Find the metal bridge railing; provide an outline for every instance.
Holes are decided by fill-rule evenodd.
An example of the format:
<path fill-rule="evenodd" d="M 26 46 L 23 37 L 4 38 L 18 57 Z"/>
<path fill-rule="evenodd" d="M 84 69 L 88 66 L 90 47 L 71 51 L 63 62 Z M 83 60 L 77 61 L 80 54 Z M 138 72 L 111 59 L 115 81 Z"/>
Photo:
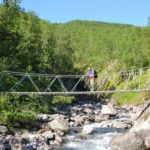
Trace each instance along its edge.
<path fill-rule="evenodd" d="M 35 95 L 35 94 L 42 95 L 82 95 L 107 93 L 122 92 L 150 92 L 150 69 L 138 69 L 140 70 L 121 71 L 123 72 L 113 73 L 99 74 L 98 77 L 95 81 L 95 90 L 91 92 L 87 89 L 89 89 L 88 79 L 87 78 L 83 78 L 83 75 L 62 75 L 46 74 L 28 73 L 18 72 L 6 71 L 0 72 L 0 93 L 3 94 L 17 94 L 26 95 L 30 94 Z"/>

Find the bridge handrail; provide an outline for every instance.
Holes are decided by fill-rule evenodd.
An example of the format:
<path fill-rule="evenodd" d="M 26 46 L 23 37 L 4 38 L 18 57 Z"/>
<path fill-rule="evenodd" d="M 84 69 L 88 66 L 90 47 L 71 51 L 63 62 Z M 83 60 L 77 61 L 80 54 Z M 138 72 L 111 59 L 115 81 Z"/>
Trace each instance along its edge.
<path fill-rule="evenodd" d="M 73 75 L 69 74 L 65 75 L 67 74 L 61 75 L 52 74 L 44 73 L 33 73 L 23 72 L 7 71 L 1 71 L 0 74 L 12 74 L 17 76 L 21 76 L 26 75 L 38 77 L 53 77 L 53 78 L 57 76 L 57 77 L 62 78 L 80 78 L 85 75 L 81 74 L 83 75 Z M 119 74 L 124 75 L 129 74 L 133 74 L 133 72 L 136 72 L 140 70 L 140 69 L 145 70 L 146 70 L 150 69 L 149 67 L 145 67 L 145 68 L 134 69 L 130 70 L 124 70 L 117 72 L 113 72 L 109 71 L 105 73 L 99 73 L 98 76 L 105 76 L 109 74 L 109 75 L 113 75 L 114 76 Z"/>

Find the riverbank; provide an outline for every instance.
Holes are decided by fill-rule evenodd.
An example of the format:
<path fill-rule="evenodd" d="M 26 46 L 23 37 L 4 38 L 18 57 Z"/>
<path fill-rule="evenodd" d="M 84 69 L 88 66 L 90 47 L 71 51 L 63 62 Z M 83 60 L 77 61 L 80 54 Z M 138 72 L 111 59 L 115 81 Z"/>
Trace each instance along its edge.
<path fill-rule="evenodd" d="M 98 148 L 103 146 L 104 149 L 109 149 L 119 147 L 121 145 L 114 140 L 117 139 L 117 135 L 121 135 L 121 137 L 125 136 L 128 132 L 135 131 L 132 133 L 136 133 L 135 128 L 136 130 L 136 122 L 141 120 L 141 123 L 147 120 L 147 126 L 148 124 L 149 112 L 147 108 L 147 113 L 143 112 L 140 117 L 140 114 L 149 103 L 148 101 L 144 104 L 140 106 L 128 106 L 120 108 L 116 106 L 114 106 L 112 102 L 108 100 L 102 101 L 104 100 L 98 100 L 90 99 L 84 97 L 84 98 L 77 101 L 70 105 L 61 106 L 57 106 L 53 107 L 54 114 L 39 114 L 37 119 L 36 126 L 30 130 L 24 130 L 17 132 L 11 132 L 4 126 L 0 126 L 0 134 L 1 132 L 0 141 L 0 145 L 1 149 L 29 150 L 36 150 L 63 149 L 67 147 L 73 142 L 76 141 L 76 147 L 74 144 L 69 148 L 74 149 L 80 149 L 77 145 L 84 145 L 88 138 L 91 137 L 96 140 L 95 134 L 98 138 L 99 136 L 99 141 L 103 139 L 104 146 L 101 142 L 99 145 L 93 143 L 94 145 L 90 147 L 97 146 L 97 150 Z M 141 117 L 145 118 L 146 113 L 147 114 L 147 119 L 142 121 Z M 121 148 L 117 150 L 124 150 L 121 146 Z M 144 146 L 145 148 L 148 146 L 144 145 Z M 108 142 L 111 141 L 111 144 Z M 83 148 L 86 149 L 86 147 Z"/>

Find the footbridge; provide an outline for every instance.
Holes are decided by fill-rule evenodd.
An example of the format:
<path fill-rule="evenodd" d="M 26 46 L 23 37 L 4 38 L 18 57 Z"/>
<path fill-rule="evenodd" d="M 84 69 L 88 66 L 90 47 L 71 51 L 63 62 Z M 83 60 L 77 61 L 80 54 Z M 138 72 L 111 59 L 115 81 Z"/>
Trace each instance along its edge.
<path fill-rule="evenodd" d="M 115 93 L 132 92 L 150 92 L 150 68 L 143 68 L 145 69 L 130 70 L 122 71 L 113 73 L 109 71 L 109 72 L 98 74 L 98 78 L 96 79 L 95 80 L 95 87 L 94 91 L 90 91 L 89 83 L 88 78 L 84 78 L 84 76 L 82 75 L 60 75 L 50 74 L 28 73 L 18 72 L 8 71 L 4 71 L 0 72 L 0 94 L 8 94 L 29 95 L 82 95 L 98 95 L 106 93 L 107 94 Z"/>

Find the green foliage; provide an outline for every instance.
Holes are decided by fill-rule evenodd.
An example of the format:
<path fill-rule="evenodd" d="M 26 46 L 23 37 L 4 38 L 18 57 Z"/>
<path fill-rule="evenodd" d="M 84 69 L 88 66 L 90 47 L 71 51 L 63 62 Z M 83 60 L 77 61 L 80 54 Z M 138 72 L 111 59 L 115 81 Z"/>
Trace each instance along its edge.
<path fill-rule="evenodd" d="M 58 74 L 77 73 L 84 72 L 86 67 L 90 64 L 97 70 L 100 71 L 109 67 L 110 67 L 110 64 L 116 64 L 111 69 L 115 70 L 145 67 L 149 66 L 150 56 L 150 31 L 149 27 L 136 27 L 131 25 L 113 24 L 100 22 L 88 21 L 81 21 L 77 20 L 64 24 L 52 24 L 40 19 L 36 16 L 34 12 L 30 12 L 26 13 L 19 7 L 19 1 L 10 0 L 4 1 L 4 5 L 0 6 L 0 42 L 0 61 L 1 59 L 0 67 L 0 71 L 5 69 L 10 70 L 25 71 L 34 72 L 53 73 Z"/>
<path fill-rule="evenodd" d="M 35 122 L 38 113 L 48 113 L 49 111 L 49 106 L 51 102 L 51 99 L 50 99 L 46 101 L 39 97 L 27 96 L 20 96 L 22 97 L 16 96 L 11 96 L 1 95 L 0 98 L 0 124 L 3 124 L 8 126 L 9 127 L 17 127 L 22 128 L 26 127 L 27 128 L 32 126 Z"/>
<path fill-rule="evenodd" d="M 116 104 L 120 105 L 131 104 L 139 104 L 143 102 L 143 100 L 147 100 L 150 96 L 149 92 L 143 93 L 145 92 L 141 93 L 136 92 L 134 93 L 131 92 L 127 93 L 119 93 L 119 94 L 117 93 L 112 95 L 112 98 Z M 131 75 L 126 75 L 126 80 L 124 80 L 117 86 L 117 90 L 121 90 L 125 89 L 130 90 L 137 89 L 137 91 L 140 87 L 142 89 L 146 86 L 148 78 L 149 78 L 148 76 L 148 72 L 146 72 L 141 75 L 140 74 L 135 76 Z"/>
<path fill-rule="evenodd" d="M 112 98 L 115 103 L 120 106 L 125 105 L 133 104 L 137 105 L 142 103 L 143 101 L 143 99 L 141 93 L 115 93 L 117 94 L 113 94 Z"/>
<path fill-rule="evenodd" d="M 64 105 L 73 103 L 74 99 L 75 100 L 74 96 L 54 96 L 52 102 L 53 105 Z"/>
<path fill-rule="evenodd" d="M 10 128 L 15 127 L 22 128 L 26 128 L 31 129 L 35 123 L 36 117 L 37 119 L 37 114 L 33 112 L 7 112 L 4 114 L 5 116 L 6 121 L 5 119 L 6 123 L 6 125 Z"/>

